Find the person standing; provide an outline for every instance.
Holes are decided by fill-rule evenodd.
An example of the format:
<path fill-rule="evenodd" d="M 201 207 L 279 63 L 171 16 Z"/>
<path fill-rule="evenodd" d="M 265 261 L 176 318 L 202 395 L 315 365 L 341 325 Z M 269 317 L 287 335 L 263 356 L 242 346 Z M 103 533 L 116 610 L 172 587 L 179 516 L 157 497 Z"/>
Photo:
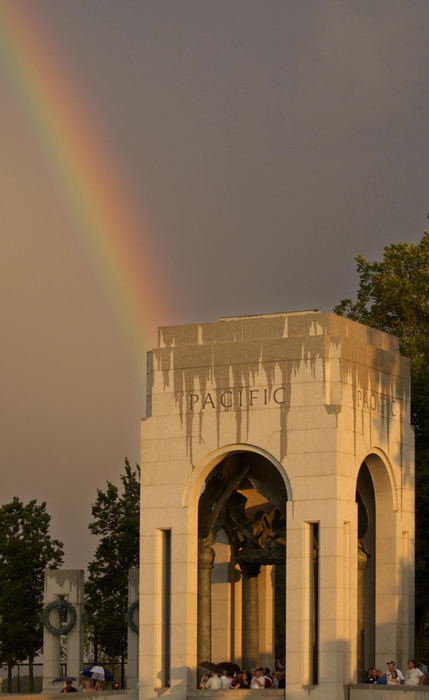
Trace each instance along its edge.
<path fill-rule="evenodd" d="M 71 680 L 67 680 L 65 685 L 63 689 L 62 688 L 61 693 L 66 693 L 77 692 L 77 690 L 74 686 L 73 688 L 72 682 Z"/>
<path fill-rule="evenodd" d="M 415 661 L 411 658 L 408 662 L 408 668 L 405 675 L 405 685 L 422 685 L 425 679 L 425 675 L 416 665 Z"/>

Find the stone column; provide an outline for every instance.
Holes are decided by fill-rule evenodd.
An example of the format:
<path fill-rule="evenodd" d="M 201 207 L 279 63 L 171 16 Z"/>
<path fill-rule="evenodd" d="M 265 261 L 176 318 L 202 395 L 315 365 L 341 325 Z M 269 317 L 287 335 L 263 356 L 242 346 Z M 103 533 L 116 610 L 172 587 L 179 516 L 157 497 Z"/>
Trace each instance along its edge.
<path fill-rule="evenodd" d="M 252 565 L 245 565 L 241 567 L 242 571 L 242 647 L 243 667 L 248 671 L 259 666 L 259 611 L 258 588 L 258 576 L 260 572 L 260 566 L 256 564 Z"/>
<path fill-rule="evenodd" d="M 318 536 L 313 533 L 313 565 L 311 579 L 312 616 L 312 643 L 311 674 L 313 684 L 318 684 L 319 668 L 318 660 L 319 654 L 319 589 L 318 572 L 319 568 L 318 553 Z"/>
<path fill-rule="evenodd" d="M 365 573 L 368 559 L 368 555 L 364 548 L 363 542 L 359 541 L 358 548 L 358 645 L 357 649 L 358 657 L 357 662 L 358 682 L 363 682 L 364 678 L 365 639 Z"/>
<path fill-rule="evenodd" d="M 211 570 L 213 567 L 215 552 L 212 546 L 212 536 L 205 538 L 200 538 L 198 544 L 198 619 L 197 623 L 198 627 L 197 640 L 197 664 L 206 661 L 211 661 Z"/>
<path fill-rule="evenodd" d="M 52 634 L 45 627 L 43 630 L 43 677 L 42 681 L 43 687 L 43 693 L 52 692 L 50 693 L 58 692 L 62 689 L 52 684 L 52 680 L 61 675 L 60 660 L 60 636 Z M 50 622 L 55 628 L 60 628 L 60 616 L 58 610 L 53 610 L 50 615 Z M 46 572 L 45 575 L 45 606 L 54 599 L 50 597 L 48 598 L 46 594 Z"/>
<path fill-rule="evenodd" d="M 127 657 L 127 677 L 126 681 L 127 689 L 134 689 L 138 687 L 138 653 L 139 635 L 135 628 L 136 623 L 138 627 L 139 613 L 138 607 L 135 609 L 139 596 L 139 568 L 130 568 L 128 575 L 128 614 L 132 613 L 131 619 L 128 619 L 127 634 L 127 644 L 128 648 Z"/>

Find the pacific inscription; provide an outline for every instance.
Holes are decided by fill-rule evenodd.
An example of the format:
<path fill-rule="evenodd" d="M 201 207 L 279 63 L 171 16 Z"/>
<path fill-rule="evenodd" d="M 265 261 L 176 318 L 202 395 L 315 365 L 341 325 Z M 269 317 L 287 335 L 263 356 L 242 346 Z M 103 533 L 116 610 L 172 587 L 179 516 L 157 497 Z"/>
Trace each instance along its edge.
<path fill-rule="evenodd" d="M 270 404 L 275 405 L 281 405 L 286 403 L 286 386 L 275 387 L 255 388 L 245 387 L 238 389 L 227 388 L 222 390 L 215 390 L 208 392 L 191 392 L 188 396 L 188 405 L 190 411 L 195 411 L 209 409 L 213 409 L 217 410 L 228 409 L 254 408 L 266 406 Z"/>
<path fill-rule="evenodd" d="M 377 415 L 391 417 L 397 416 L 398 400 L 389 395 L 376 393 L 362 389 L 357 389 L 357 408 L 361 408 L 369 411 Z"/>

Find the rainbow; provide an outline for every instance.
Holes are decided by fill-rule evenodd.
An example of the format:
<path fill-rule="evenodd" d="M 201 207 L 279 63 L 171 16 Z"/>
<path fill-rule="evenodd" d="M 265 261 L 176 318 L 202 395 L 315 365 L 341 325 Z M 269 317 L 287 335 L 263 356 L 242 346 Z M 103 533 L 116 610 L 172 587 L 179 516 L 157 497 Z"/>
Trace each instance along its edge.
<path fill-rule="evenodd" d="M 167 275 L 161 275 L 154 243 L 143 229 L 123 186 L 115 177 L 116 167 L 100 136 L 101 121 L 88 117 L 88 102 L 83 100 L 67 74 L 58 49 L 30 11 L 30 3 L 14 0 L 2 0 L 0 7 L 0 48 L 12 87 L 23 102 L 34 134 L 60 181 L 64 194 L 76 222 L 79 235 L 102 280 L 102 284 L 132 354 L 141 370 L 144 362 L 143 351 L 160 321 L 172 318 L 171 296 L 163 283 Z M 84 116 L 81 104 L 86 107 Z"/>

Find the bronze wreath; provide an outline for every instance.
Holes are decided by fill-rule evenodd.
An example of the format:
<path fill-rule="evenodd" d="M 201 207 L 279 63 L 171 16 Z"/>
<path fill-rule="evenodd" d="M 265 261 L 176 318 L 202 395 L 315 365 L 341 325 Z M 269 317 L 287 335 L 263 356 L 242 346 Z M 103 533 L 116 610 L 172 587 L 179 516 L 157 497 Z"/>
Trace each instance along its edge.
<path fill-rule="evenodd" d="M 136 600 L 130 604 L 125 615 L 125 618 L 127 623 L 131 630 L 138 634 L 139 630 L 138 625 L 134 622 L 133 618 L 133 614 L 135 610 L 139 608 L 139 603 L 138 599 Z"/>
<path fill-rule="evenodd" d="M 75 625 L 77 617 L 75 607 L 69 602 L 65 600 L 56 600 L 46 605 L 41 618 L 43 624 L 50 633 L 57 635 L 67 634 Z M 50 621 L 50 614 L 53 610 L 66 611 L 68 615 L 68 622 L 58 627 L 53 626 Z"/>

